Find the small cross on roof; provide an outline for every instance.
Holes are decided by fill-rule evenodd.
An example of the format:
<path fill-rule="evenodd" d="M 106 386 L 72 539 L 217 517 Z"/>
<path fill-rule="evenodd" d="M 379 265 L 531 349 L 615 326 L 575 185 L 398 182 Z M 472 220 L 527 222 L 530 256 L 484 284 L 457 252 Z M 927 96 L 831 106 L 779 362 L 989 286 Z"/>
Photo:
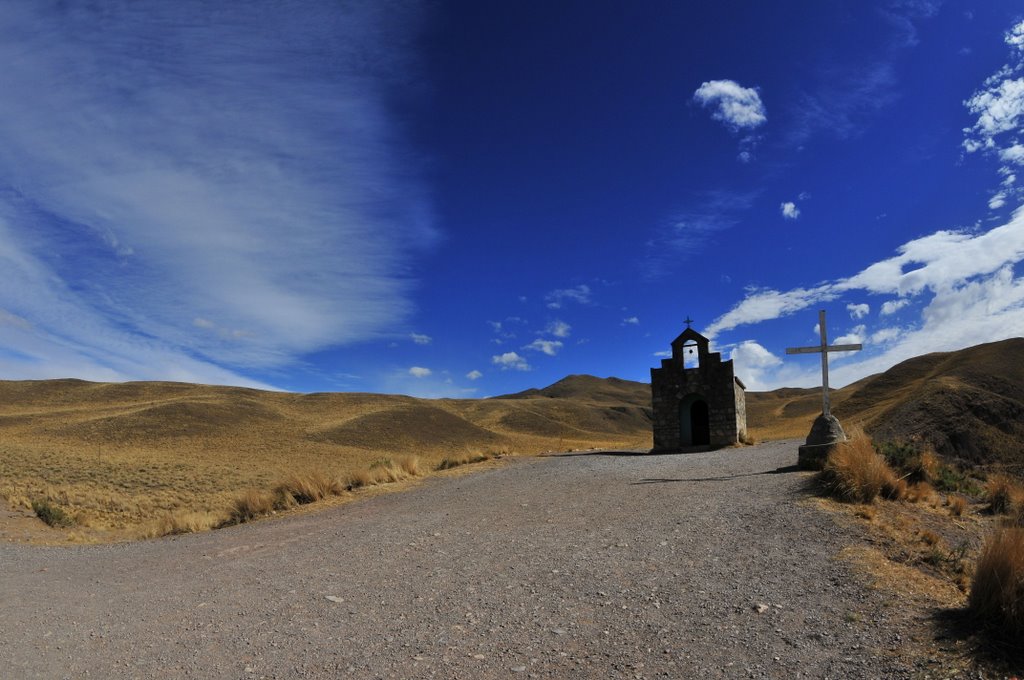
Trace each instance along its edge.
<path fill-rule="evenodd" d="M 688 315 L 686 319 L 683 321 L 686 323 L 688 330 L 693 322 L 693 321 Z"/>

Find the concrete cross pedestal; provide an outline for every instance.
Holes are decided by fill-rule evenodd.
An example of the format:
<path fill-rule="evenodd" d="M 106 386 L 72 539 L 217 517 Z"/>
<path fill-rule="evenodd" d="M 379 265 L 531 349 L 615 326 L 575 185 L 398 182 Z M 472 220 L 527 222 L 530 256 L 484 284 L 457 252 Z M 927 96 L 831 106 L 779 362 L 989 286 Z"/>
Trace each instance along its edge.
<path fill-rule="evenodd" d="M 799 447 L 798 462 L 799 467 L 805 469 L 821 469 L 832 449 L 840 442 L 846 441 L 847 438 L 837 418 L 831 414 L 830 409 L 828 374 L 828 353 L 842 351 L 856 351 L 862 349 L 862 344 L 834 345 L 829 347 L 827 340 L 825 310 L 820 310 L 819 315 L 819 325 L 821 342 L 820 346 L 791 348 L 786 349 L 787 354 L 821 353 L 822 373 L 823 405 L 822 414 L 816 418 L 804 445 Z"/>

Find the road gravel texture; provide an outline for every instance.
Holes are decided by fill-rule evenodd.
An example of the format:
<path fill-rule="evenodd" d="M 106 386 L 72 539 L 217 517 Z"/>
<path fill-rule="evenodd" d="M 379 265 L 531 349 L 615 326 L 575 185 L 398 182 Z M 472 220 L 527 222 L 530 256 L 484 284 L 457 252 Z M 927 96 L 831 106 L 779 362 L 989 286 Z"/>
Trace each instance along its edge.
<path fill-rule="evenodd" d="M 901 624 L 891 619 L 890 597 L 867 587 L 836 554 L 859 537 L 805 500 L 806 474 L 793 471 L 797 442 L 683 455 L 576 454 L 538 459 L 514 459 L 505 467 L 467 476 L 434 479 L 406 492 L 380 496 L 317 513 L 255 523 L 209 533 L 130 544 L 52 548 L 0 545 L 0 675 L 6 678 L 629 678 L 800 677 L 867 678 L 912 677 L 916 668 L 901 649 Z"/>

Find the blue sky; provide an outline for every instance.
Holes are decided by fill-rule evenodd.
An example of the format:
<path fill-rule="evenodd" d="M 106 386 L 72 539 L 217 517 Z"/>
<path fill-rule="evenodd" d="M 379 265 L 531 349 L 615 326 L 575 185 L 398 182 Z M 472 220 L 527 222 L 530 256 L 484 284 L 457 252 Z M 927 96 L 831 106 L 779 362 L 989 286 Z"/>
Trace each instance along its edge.
<path fill-rule="evenodd" d="M 4 3 L 0 18 L 0 374 L 9 379 L 75 377 L 96 380 L 178 380 L 292 390 L 401 392 L 418 396 L 483 397 L 549 384 L 572 372 L 645 380 L 689 315 L 753 390 L 821 383 L 816 357 L 786 357 L 785 347 L 814 343 L 818 309 L 827 309 L 833 342 L 863 342 L 864 351 L 833 359 L 833 384 L 842 385 L 916 355 L 1024 335 L 1024 123 L 1024 8 L 1011 1 L 652 2 L 111 2 L 89 5 L 34 1 Z"/>

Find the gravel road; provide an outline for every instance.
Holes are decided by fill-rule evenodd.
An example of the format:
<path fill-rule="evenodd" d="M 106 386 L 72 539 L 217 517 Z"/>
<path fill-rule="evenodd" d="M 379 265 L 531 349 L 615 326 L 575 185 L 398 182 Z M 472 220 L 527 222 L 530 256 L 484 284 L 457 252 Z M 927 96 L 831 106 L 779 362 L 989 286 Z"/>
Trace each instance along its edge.
<path fill-rule="evenodd" d="M 864 587 L 835 553 L 856 538 L 802 499 L 803 473 L 795 472 L 796 442 L 782 442 L 741 449 L 673 456 L 594 454 L 515 460 L 505 467 L 468 476 L 431 480 L 407 492 L 376 497 L 326 511 L 196 535 L 131 544 L 61 548 L 0 545 L 0 676 L 14 678 L 179 678 L 399 678 L 908 677 L 916 670 L 897 653 L 901 632 L 881 594 Z"/>

